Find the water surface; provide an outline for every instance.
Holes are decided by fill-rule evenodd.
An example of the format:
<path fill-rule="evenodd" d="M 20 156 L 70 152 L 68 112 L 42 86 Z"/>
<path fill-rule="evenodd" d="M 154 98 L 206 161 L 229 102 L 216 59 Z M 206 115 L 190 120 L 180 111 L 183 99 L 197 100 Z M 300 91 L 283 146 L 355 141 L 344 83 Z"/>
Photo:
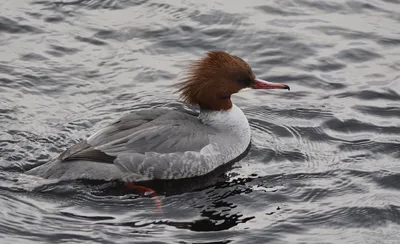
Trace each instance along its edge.
<path fill-rule="evenodd" d="M 3 243 L 271 243 L 399 243 L 400 217 L 400 2 L 396 0 L 312 1 L 308 0 L 244 1 L 219 1 L 39 0 L 15 0 L 1 2 L 0 28 L 0 235 Z M 172 85 L 182 77 L 184 68 L 207 50 L 223 50 L 239 56 L 249 62 L 255 74 L 261 78 L 290 85 L 291 92 L 244 90 L 232 99 L 247 115 L 253 131 L 252 146 L 248 155 L 229 172 L 226 180 L 206 189 L 162 198 L 164 215 L 156 214 L 153 199 L 131 194 L 114 194 L 105 192 L 109 185 L 87 185 L 79 182 L 67 184 L 44 184 L 39 179 L 24 175 L 22 171 L 48 161 L 70 146 L 122 115 L 141 108 L 164 107 L 187 108 L 178 101 Z"/>

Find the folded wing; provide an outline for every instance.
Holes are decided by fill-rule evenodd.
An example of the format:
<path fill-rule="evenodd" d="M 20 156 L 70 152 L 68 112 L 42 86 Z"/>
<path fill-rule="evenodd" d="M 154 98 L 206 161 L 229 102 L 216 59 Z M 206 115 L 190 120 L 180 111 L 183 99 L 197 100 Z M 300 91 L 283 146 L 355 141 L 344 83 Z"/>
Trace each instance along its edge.
<path fill-rule="evenodd" d="M 195 116 L 168 109 L 152 109 L 139 111 L 125 116 L 94 134 L 86 140 L 73 146 L 61 154 L 58 159 L 47 165 L 48 169 L 40 172 L 47 172 L 46 174 L 42 173 L 41 176 L 47 178 L 61 177 L 68 178 L 78 175 L 93 179 L 105 177 L 102 169 L 115 175 L 112 177 L 130 181 L 134 181 L 154 179 L 173 179 L 191 177 L 209 171 L 211 167 L 205 161 L 203 153 L 206 147 L 210 145 L 210 137 L 216 135 L 217 131 L 202 124 Z"/>

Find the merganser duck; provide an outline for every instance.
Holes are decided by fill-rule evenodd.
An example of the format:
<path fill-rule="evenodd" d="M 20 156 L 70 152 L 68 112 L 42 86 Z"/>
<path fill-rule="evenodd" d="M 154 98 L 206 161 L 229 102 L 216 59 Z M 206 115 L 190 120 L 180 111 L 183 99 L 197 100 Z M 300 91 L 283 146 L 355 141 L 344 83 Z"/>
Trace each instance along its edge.
<path fill-rule="evenodd" d="M 191 66 L 185 79 L 177 87 L 183 102 L 201 107 L 199 116 L 164 108 L 141 110 L 126 115 L 95 133 L 90 137 L 71 147 L 49 162 L 27 171 L 30 174 L 49 179 L 72 180 L 86 179 L 93 180 L 117 180 L 125 182 L 142 182 L 156 180 L 171 180 L 182 179 L 200 176 L 210 173 L 217 168 L 234 160 L 244 153 L 250 144 L 251 138 L 251 133 L 248 121 L 241 109 L 234 105 L 231 100 L 231 95 L 245 88 L 262 89 L 290 89 L 288 85 L 272 83 L 256 78 L 247 62 L 236 56 L 231 55 L 223 51 L 211 51 Z"/>

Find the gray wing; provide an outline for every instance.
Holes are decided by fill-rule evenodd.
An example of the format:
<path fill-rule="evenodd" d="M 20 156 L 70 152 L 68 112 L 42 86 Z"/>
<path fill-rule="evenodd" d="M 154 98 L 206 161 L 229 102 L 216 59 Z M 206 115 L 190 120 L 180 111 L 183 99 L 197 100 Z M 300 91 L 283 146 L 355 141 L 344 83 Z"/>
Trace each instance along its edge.
<path fill-rule="evenodd" d="M 197 174 L 201 166 L 201 162 L 193 168 L 193 161 L 200 160 L 200 151 L 210 144 L 210 137 L 218 132 L 204 125 L 194 116 L 172 110 L 160 109 L 139 111 L 125 116 L 89 137 L 88 139 L 79 143 L 62 153 L 54 162 L 49 164 L 39 172 L 33 168 L 33 174 L 39 175 L 46 178 L 87 178 L 118 178 L 133 181 L 153 179 L 169 179 L 187 177 L 190 172 Z"/>
<path fill-rule="evenodd" d="M 209 135 L 216 132 L 205 126 L 194 116 L 172 110 L 146 110 L 133 114 L 128 115 L 124 117 L 88 138 L 87 143 L 91 145 L 93 149 L 101 151 L 112 156 L 116 156 L 126 153 L 138 153 L 143 154 L 148 152 L 161 153 L 167 153 L 191 151 L 199 151 L 205 146 L 209 144 Z"/>

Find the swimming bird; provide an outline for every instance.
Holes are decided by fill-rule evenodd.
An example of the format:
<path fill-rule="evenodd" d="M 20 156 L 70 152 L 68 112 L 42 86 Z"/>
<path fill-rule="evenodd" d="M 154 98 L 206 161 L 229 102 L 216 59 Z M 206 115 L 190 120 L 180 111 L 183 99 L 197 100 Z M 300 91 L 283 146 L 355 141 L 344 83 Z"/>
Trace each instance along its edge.
<path fill-rule="evenodd" d="M 230 96 L 245 88 L 260 89 L 290 89 L 288 85 L 272 83 L 256 78 L 248 63 L 242 59 L 223 51 L 210 51 L 203 57 L 191 65 L 185 78 L 178 84 L 177 89 L 183 102 L 194 105 L 198 105 L 200 111 L 198 116 L 166 108 L 143 109 L 129 113 L 95 133 L 86 139 L 69 148 L 49 162 L 27 171 L 26 173 L 48 179 L 73 180 L 85 179 L 94 180 L 118 180 L 124 182 L 138 182 L 156 180 L 173 180 L 189 178 L 205 175 L 219 167 L 237 158 L 245 152 L 251 142 L 251 131 L 247 118 L 240 108 L 233 104 Z"/>

